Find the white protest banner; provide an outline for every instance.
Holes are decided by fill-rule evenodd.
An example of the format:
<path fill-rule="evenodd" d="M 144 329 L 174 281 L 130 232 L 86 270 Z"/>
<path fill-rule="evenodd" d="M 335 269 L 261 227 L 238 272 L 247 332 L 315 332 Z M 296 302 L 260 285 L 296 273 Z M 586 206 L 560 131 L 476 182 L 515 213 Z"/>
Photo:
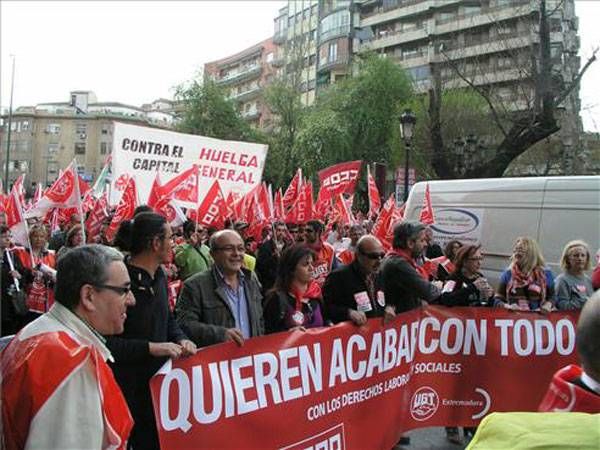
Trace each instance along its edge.
<path fill-rule="evenodd" d="M 260 183 L 265 163 L 268 146 L 263 144 L 229 141 L 116 122 L 114 126 L 112 162 L 112 179 L 110 197 L 110 205 L 117 205 L 129 175 L 136 179 L 139 199 L 142 204 L 146 203 L 157 171 L 159 171 L 162 184 L 167 182 L 195 164 L 199 166 L 199 199 L 202 200 L 215 179 L 218 179 L 225 196 L 231 191 L 242 196 Z M 191 207 L 198 205 L 180 202 L 181 206 Z"/>

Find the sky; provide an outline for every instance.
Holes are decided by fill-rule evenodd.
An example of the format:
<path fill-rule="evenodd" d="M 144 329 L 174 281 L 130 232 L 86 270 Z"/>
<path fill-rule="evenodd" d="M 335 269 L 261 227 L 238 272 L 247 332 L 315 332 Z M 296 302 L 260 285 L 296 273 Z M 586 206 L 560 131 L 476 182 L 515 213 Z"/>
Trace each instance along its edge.
<path fill-rule="evenodd" d="M 104 1 L 44 1 L 0 0 L 0 105 L 8 108 L 10 97 L 12 55 L 16 55 L 13 107 L 69 100 L 69 92 L 75 90 L 92 90 L 100 102 L 119 102 L 139 106 L 161 97 L 172 98 L 175 86 L 192 78 L 201 72 L 203 64 L 235 53 L 273 35 L 273 21 L 279 9 L 287 3 L 281 0 L 261 1 Z M 583 66 L 595 48 L 600 47 L 600 27 L 596 24 L 600 13 L 600 0 L 577 0 L 575 9 L 579 17 L 580 53 Z M 600 133 L 600 51 L 599 60 L 592 65 L 583 79 L 580 92 L 584 129 Z"/>

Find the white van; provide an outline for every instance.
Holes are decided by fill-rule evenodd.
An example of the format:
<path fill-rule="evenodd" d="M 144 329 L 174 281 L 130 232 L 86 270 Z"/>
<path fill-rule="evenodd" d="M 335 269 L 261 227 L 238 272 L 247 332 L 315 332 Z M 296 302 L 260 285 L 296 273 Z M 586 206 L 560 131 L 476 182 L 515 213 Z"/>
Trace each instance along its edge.
<path fill-rule="evenodd" d="M 435 239 L 443 247 L 449 240 L 456 239 L 464 243 L 481 243 L 485 257 L 482 266 L 483 272 L 496 287 L 501 273 L 508 266 L 514 240 L 519 236 L 529 236 L 535 238 L 540 245 L 547 264 L 556 276 L 561 272 L 560 259 L 564 245 L 572 239 L 582 239 L 589 244 L 592 257 L 600 247 L 600 176 L 566 176 L 562 177 L 545 177 L 451 180 L 420 182 L 413 187 L 409 195 L 405 216 L 407 220 L 418 220 L 423 202 L 425 189 L 428 182 L 436 222 L 432 227 Z"/>

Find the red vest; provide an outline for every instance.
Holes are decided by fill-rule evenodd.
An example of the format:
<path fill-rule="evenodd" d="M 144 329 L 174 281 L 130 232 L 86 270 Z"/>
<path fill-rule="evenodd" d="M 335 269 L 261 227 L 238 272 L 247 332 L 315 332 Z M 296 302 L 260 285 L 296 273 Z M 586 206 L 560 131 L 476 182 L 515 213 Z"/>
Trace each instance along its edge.
<path fill-rule="evenodd" d="M 335 252 L 333 247 L 327 243 L 322 243 L 322 247 L 316 254 L 315 258 L 313 262 L 313 271 L 312 278 L 322 287 L 324 283 L 326 278 L 331 271 L 333 260 L 335 256 Z"/>

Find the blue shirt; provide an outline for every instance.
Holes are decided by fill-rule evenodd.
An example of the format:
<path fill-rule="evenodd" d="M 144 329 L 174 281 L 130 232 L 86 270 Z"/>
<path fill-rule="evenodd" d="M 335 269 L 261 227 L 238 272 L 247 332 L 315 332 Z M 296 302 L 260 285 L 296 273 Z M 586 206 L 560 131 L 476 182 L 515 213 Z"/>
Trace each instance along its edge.
<path fill-rule="evenodd" d="M 245 294 L 245 285 L 246 283 L 244 274 L 241 270 L 238 274 L 239 281 L 237 289 L 233 289 L 225 280 L 224 276 L 219 267 L 215 265 L 216 273 L 218 274 L 217 281 L 219 285 L 225 292 L 227 302 L 233 314 L 236 326 L 242 333 L 243 337 L 246 339 L 251 337 L 250 321 L 249 319 L 248 306 Z"/>

